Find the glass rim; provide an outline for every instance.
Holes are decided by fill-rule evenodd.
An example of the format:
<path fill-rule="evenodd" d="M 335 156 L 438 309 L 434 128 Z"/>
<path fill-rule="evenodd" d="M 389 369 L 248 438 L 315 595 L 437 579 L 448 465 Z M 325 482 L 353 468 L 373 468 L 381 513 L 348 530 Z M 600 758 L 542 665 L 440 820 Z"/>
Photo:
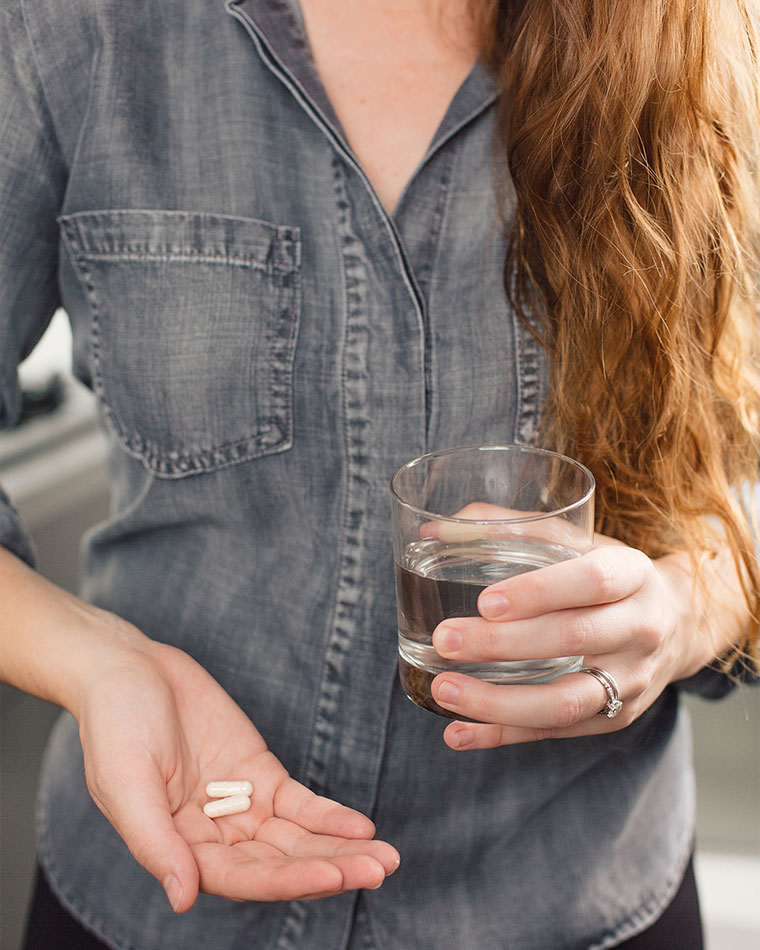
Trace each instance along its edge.
<path fill-rule="evenodd" d="M 390 490 L 392 498 L 409 511 L 440 521 L 471 525 L 505 525 L 535 522 L 558 516 L 582 507 L 593 497 L 595 490 L 595 478 L 589 469 L 579 461 L 555 451 L 516 443 L 486 443 L 453 447 L 426 453 L 407 462 L 396 471 L 390 481 Z M 522 517 L 498 519 L 494 518 L 482 519 L 459 518 L 448 515 L 443 515 L 415 505 L 403 499 L 396 486 L 397 479 L 410 468 L 431 459 L 461 453 L 477 451 L 516 451 L 523 453 L 555 458 L 568 463 L 587 477 L 590 485 L 583 496 L 570 504 L 548 511 Z"/>

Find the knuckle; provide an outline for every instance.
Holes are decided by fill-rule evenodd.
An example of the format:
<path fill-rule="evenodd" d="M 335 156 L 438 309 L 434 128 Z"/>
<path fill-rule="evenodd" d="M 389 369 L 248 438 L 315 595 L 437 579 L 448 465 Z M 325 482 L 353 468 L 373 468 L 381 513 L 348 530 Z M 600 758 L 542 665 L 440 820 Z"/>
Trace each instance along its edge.
<path fill-rule="evenodd" d="M 499 723 L 499 717 L 497 709 L 497 696 L 496 692 L 497 686 L 485 692 L 478 704 L 478 710 L 480 717 L 486 722 Z"/>
<path fill-rule="evenodd" d="M 644 631 L 643 638 L 651 653 L 659 653 L 665 642 L 665 634 L 662 626 L 656 623 L 648 624 Z"/>
<path fill-rule="evenodd" d="M 593 651 L 588 648 L 588 644 L 592 641 L 595 629 L 593 622 L 587 613 L 574 613 L 560 618 L 558 629 L 558 639 L 560 656 L 582 655 Z"/>
<path fill-rule="evenodd" d="M 605 552 L 589 557 L 587 567 L 589 578 L 594 594 L 603 601 L 613 598 L 617 594 L 618 582 L 618 571 Z"/>
<path fill-rule="evenodd" d="M 631 701 L 642 695 L 650 686 L 652 682 L 653 672 L 652 665 L 646 663 L 629 672 L 626 678 L 626 687 L 627 701 Z"/>
<path fill-rule="evenodd" d="M 498 625 L 491 623 L 486 623 L 485 627 L 482 634 L 481 643 L 482 653 L 485 659 L 496 660 L 502 658 L 504 648 L 500 629 Z"/>
<path fill-rule="evenodd" d="M 508 727 L 504 726 L 495 726 L 492 731 L 488 734 L 483 746 L 485 748 L 494 748 L 504 745 L 508 745 L 512 743 L 512 738 Z"/>
<path fill-rule="evenodd" d="M 639 605 L 638 615 L 636 619 L 636 635 L 638 644 L 648 653 L 658 652 L 665 643 L 667 634 L 663 612 L 656 604 L 652 609 Z"/>
<path fill-rule="evenodd" d="M 644 552 L 639 549 L 633 548 L 625 548 L 622 555 L 625 559 L 625 569 L 630 578 L 632 589 L 639 590 L 647 585 L 649 581 L 653 579 L 656 574 L 654 566 L 651 560 Z"/>
<path fill-rule="evenodd" d="M 639 571 L 639 585 L 643 584 L 647 579 L 654 574 L 654 567 L 650 558 L 642 551 L 638 549 L 632 548 L 628 552 L 632 565 Z"/>
<path fill-rule="evenodd" d="M 564 728 L 574 725 L 584 717 L 583 703 L 581 697 L 576 690 L 565 689 L 558 693 L 555 704 L 555 713 L 554 717 L 559 727 Z"/>
<path fill-rule="evenodd" d="M 547 739 L 555 738 L 556 733 L 554 728 L 546 727 L 534 727 L 532 730 L 532 736 L 535 741 L 541 741 Z"/>

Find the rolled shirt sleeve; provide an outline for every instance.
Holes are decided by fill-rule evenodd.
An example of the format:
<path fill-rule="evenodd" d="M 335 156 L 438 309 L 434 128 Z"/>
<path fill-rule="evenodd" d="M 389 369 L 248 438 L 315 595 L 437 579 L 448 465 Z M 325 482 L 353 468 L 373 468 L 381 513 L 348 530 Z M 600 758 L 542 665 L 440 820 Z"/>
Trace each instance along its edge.
<path fill-rule="evenodd" d="M 0 486 L 0 543 L 31 566 L 35 566 L 36 558 L 36 552 L 32 541 L 24 527 L 18 514 L 7 495 Z"/>
<path fill-rule="evenodd" d="M 747 662 L 739 658 L 728 673 L 723 672 L 718 661 L 704 668 L 692 676 L 674 684 L 679 688 L 707 699 L 720 699 L 732 692 L 738 684 L 749 683 L 757 685 L 760 681 L 760 676 Z M 760 482 L 746 483 L 735 491 L 735 496 L 751 528 L 754 541 L 756 558 L 760 558 L 760 541 L 755 520 L 760 514 Z"/>
<path fill-rule="evenodd" d="M 57 282 L 58 242 L 56 218 L 64 193 L 66 173 L 57 138 L 19 0 L 0 0 L 0 429 L 13 424 L 20 408 L 17 367 L 40 338 L 59 302 Z M 0 542 L 31 564 L 33 560 L 33 547 L 10 500 L 0 488 Z"/>

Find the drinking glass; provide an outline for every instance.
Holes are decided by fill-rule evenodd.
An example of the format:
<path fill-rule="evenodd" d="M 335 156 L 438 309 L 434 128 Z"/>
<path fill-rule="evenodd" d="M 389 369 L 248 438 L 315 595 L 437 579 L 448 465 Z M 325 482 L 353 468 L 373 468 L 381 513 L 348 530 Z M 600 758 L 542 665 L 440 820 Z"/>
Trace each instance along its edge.
<path fill-rule="evenodd" d="M 439 656 L 432 644 L 432 632 L 444 618 L 477 616 L 477 598 L 484 588 L 498 581 L 582 555 L 592 545 L 594 517 L 594 479 L 588 469 L 575 460 L 548 450 L 510 444 L 457 447 L 427 454 L 410 461 L 396 472 L 390 485 L 399 637 L 399 673 L 406 696 L 423 708 L 453 719 L 454 715 L 436 704 L 429 689 L 434 676 L 444 671 L 457 671 L 497 684 L 536 684 L 582 668 L 582 657 L 560 657 L 494 662 L 456 662 Z"/>

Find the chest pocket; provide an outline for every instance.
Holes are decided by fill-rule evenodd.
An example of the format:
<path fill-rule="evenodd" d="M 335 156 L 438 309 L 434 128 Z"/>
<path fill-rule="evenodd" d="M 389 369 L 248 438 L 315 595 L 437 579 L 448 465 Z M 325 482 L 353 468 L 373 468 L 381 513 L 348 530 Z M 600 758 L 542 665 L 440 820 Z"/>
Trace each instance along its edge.
<path fill-rule="evenodd" d="M 212 470 L 288 449 L 293 441 L 292 397 L 294 352 L 300 311 L 300 238 L 298 229 L 275 226 L 255 219 L 200 213 L 119 210 L 86 212 L 60 217 L 61 233 L 91 308 L 91 343 L 95 389 L 103 403 L 106 420 L 125 449 L 159 477 L 174 478 Z"/>

